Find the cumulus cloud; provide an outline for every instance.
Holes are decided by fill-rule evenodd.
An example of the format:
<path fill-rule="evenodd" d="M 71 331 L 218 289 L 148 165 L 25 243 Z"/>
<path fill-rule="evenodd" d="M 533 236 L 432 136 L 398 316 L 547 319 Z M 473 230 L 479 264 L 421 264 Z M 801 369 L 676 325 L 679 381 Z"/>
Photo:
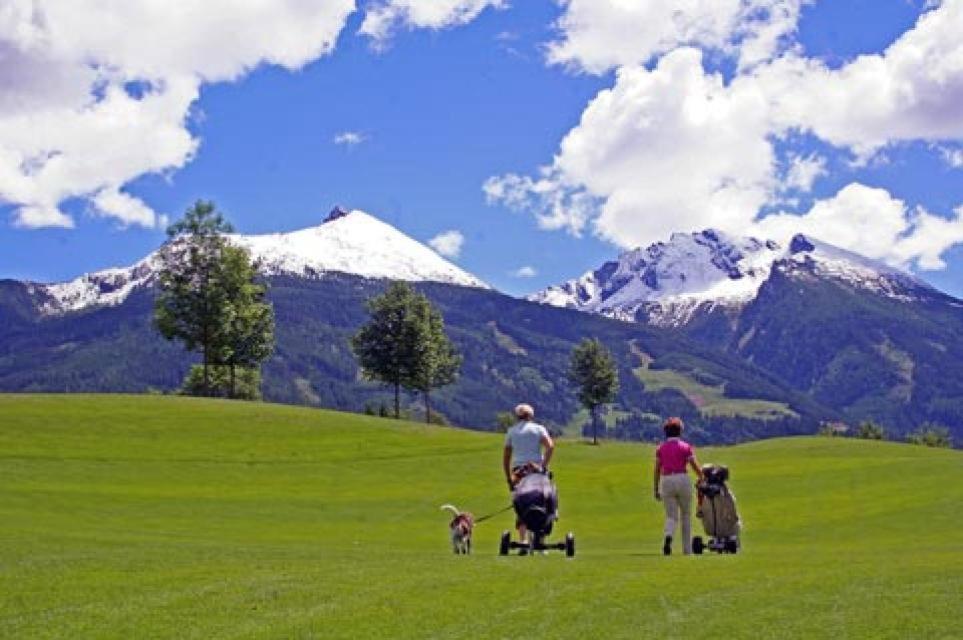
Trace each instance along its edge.
<path fill-rule="evenodd" d="M 788 160 L 788 165 L 782 185 L 783 189 L 793 189 L 808 193 L 817 179 L 822 176 L 827 174 L 826 159 L 815 153 L 807 155 L 791 154 Z"/>
<path fill-rule="evenodd" d="M 40 228 L 49 227 L 74 228 L 75 224 L 73 219 L 63 213 L 55 206 L 33 205 L 24 205 L 18 210 L 16 221 L 19 226 L 27 228 Z"/>
<path fill-rule="evenodd" d="M 537 270 L 531 266 L 527 265 L 523 266 L 512 272 L 512 276 L 516 278 L 534 278 L 537 274 Z"/>
<path fill-rule="evenodd" d="M 801 9 L 810 0 L 649 0 L 645 2 L 626 2 L 622 0 L 561 0 L 566 10 L 556 24 L 561 37 L 547 46 L 549 62 L 564 64 L 590 73 L 603 73 L 616 67 L 643 64 L 680 46 L 692 45 L 727 52 L 738 57 L 742 66 L 749 66 L 768 59 L 780 49 L 784 38 L 795 30 Z"/>
<path fill-rule="evenodd" d="M 783 213 L 767 216 L 754 225 L 754 231 L 762 236 L 786 242 L 793 234 L 801 232 L 863 255 L 903 268 L 914 266 L 929 270 L 946 268 L 941 255 L 952 246 L 963 241 L 963 206 L 959 207 L 949 219 L 934 215 L 921 208 L 910 209 L 904 201 L 893 197 L 886 189 L 870 187 L 859 183 L 851 183 L 839 191 L 834 197 L 816 202 L 810 210 L 802 215 Z"/>
<path fill-rule="evenodd" d="M 376 47 L 384 46 L 394 33 L 400 28 L 420 28 L 441 29 L 466 24 L 474 19 L 488 7 L 499 9 L 508 6 L 507 0 L 378 0 L 371 3 L 367 9 L 364 20 L 359 30 L 360 34 L 368 36 L 372 39 Z"/>
<path fill-rule="evenodd" d="M 334 144 L 352 147 L 362 143 L 367 139 L 365 135 L 360 132 L 352 131 L 345 131 L 339 133 L 334 136 L 333 141 Z"/>
<path fill-rule="evenodd" d="M 933 141 L 963 138 L 963 27 L 963 0 L 948 0 L 939 7 L 922 15 L 916 25 L 880 54 L 860 56 L 839 69 L 830 69 L 820 61 L 789 54 L 755 71 L 753 78 L 771 100 L 774 127 L 806 130 L 837 146 L 851 148 L 858 156 L 867 157 L 888 144 L 916 140 Z"/>
<path fill-rule="evenodd" d="M 438 234 L 427 243 L 438 253 L 448 258 L 457 258 L 460 254 L 465 240 L 463 234 L 456 230 L 449 230 Z"/>
<path fill-rule="evenodd" d="M 948 0 L 922 15 L 916 25 L 880 54 L 861 56 L 837 69 L 804 57 L 782 37 L 794 29 L 802 3 L 768 3 L 748 36 L 747 19 L 725 1 L 671 3 L 677 10 L 668 19 L 661 4 L 570 0 L 560 24 L 564 37 L 549 47 L 549 60 L 597 73 L 617 66 L 613 86 L 598 93 L 562 141 L 552 161 L 529 175 L 513 173 L 489 178 L 483 186 L 488 202 L 532 212 L 542 227 L 582 234 L 587 229 L 619 246 L 629 248 L 662 240 L 674 232 L 714 227 L 736 234 L 754 230 L 781 232 L 808 230 L 817 238 L 902 266 L 940 269 L 944 250 L 959 242 L 959 210 L 948 217 L 909 207 L 883 190 L 852 184 L 801 216 L 785 213 L 759 220 L 760 213 L 783 201 L 787 192 L 807 193 L 827 170 L 826 157 L 794 150 L 780 163 L 773 146 L 805 132 L 851 153 L 865 165 L 889 145 L 918 140 L 933 142 L 952 166 L 960 155 L 939 144 L 963 139 L 963 0 Z M 742 64 L 729 80 L 704 70 L 702 48 L 728 49 Z M 633 25 L 642 30 L 633 41 Z M 701 49 L 680 44 L 697 43 Z"/>
<path fill-rule="evenodd" d="M 673 231 L 704 227 L 709 219 L 719 228 L 738 228 L 749 223 L 774 190 L 775 153 L 768 138 L 767 103 L 751 83 L 726 86 L 721 75 L 704 73 L 699 49 L 682 48 L 665 55 L 651 71 L 641 66 L 619 68 L 613 88 L 600 92 L 585 110 L 578 125 L 566 135 L 552 164 L 540 171 L 538 180 L 513 174 L 488 180 L 484 188 L 489 201 L 533 210 L 544 228 L 566 228 L 578 234 L 591 219 L 598 234 L 622 247 L 631 247 L 665 238 Z"/>
<path fill-rule="evenodd" d="M 491 177 L 482 185 L 488 204 L 500 203 L 518 211 L 530 211 L 534 213 L 540 228 L 548 230 L 564 229 L 576 237 L 581 236 L 584 227 L 596 214 L 600 202 L 585 191 L 565 184 L 558 171 L 546 166 L 541 170 L 542 176 L 537 179 L 515 174 Z"/>
<path fill-rule="evenodd" d="M 137 225 L 149 227 L 156 225 L 161 226 L 166 224 L 166 216 L 159 216 L 141 200 L 115 188 L 105 188 L 97 193 L 92 200 L 99 214 L 116 219 L 126 226 L 131 225 Z"/>
<path fill-rule="evenodd" d="M 948 148 L 944 147 L 939 149 L 944 160 L 950 167 L 957 168 L 963 168 L 963 149 L 957 148 Z"/>
<path fill-rule="evenodd" d="M 267 3 L 256 0 L 215 0 L 180 8 L 173 4 L 142 0 L 108 3 L 90 1 L 9 0 L 0 7 L 0 175 L 0 201 L 16 206 L 13 223 L 26 227 L 73 226 L 74 221 L 59 208 L 64 199 L 89 198 L 96 214 L 114 218 L 124 225 L 156 226 L 164 221 L 145 204 L 120 190 L 126 183 L 141 175 L 178 169 L 191 160 L 200 142 L 185 126 L 202 82 L 232 81 L 260 64 L 274 64 L 293 70 L 330 51 L 355 3 L 351 0 L 310 3 L 288 0 Z"/>

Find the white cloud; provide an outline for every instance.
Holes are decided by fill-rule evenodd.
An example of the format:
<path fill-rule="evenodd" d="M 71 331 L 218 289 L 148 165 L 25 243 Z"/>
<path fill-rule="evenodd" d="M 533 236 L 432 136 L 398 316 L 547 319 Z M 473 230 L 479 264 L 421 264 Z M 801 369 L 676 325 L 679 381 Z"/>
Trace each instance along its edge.
<path fill-rule="evenodd" d="M 507 0 L 373 0 L 367 9 L 364 20 L 359 30 L 360 34 L 372 37 L 376 47 L 384 46 L 398 28 L 428 28 L 436 30 L 466 24 L 474 19 L 488 7 L 499 9 L 509 6 Z"/>
<path fill-rule="evenodd" d="M 89 0 L 7 0 L 0 8 L 0 184 L 0 201 L 15 205 L 14 223 L 24 227 L 73 226 L 73 220 L 58 208 L 66 198 L 90 198 L 98 214 L 114 218 L 124 225 L 156 226 L 164 222 L 142 202 L 120 191 L 124 184 L 141 175 L 178 169 L 191 160 L 200 142 L 185 127 L 202 82 L 233 81 L 263 62 L 295 69 L 330 51 L 354 4 L 353 0 L 310 3 L 288 0 L 267 3 L 260 0 L 218 0 L 182 5 L 144 0 L 106 3 Z"/>
<path fill-rule="evenodd" d="M 537 270 L 531 266 L 527 265 L 523 266 L 512 272 L 512 276 L 518 278 L 534 278 L 537 274 Z"/>
<path fill-rule="evenodd" d="M 789 160 L 782 187 L 786 189 L 793 189 L 805 192 L 810 192 L 816 179 L 828 173 L 826 166 L 826 159 L 815 153 L 805 156 L 794 154 L 790 155 Z"/>
<path fill-rule="evenodd" d="M 89 197 L 104 190 L 116 192 L 120 186 L 142 174 L 181 167 L 192 158 L 198 143 L 184 127 L 184 119 L 192 101 L 197 98 L 197 84 L 189 79 L 171 80 L 139 100 L 131 97 L 120 86 L 108 85 L 99 101 L 75 108 L 67 105 L 0 115 L 0 199 L 21 205 L 14 219 L 18 225 L 29 227 L 44 226 L 56 217 L 38 217 L 26 214 L 38 208 L 55 211 L 63 200 L 74 196 Z M 119 215 L 121 223 L 154 226 L 155 216 L 139 215 L 134 220 Z M 106 215 L 111 216 L 117 207 L 97 207 Z"/>
<path fill-rule="evenodd" d="M 365 135 L 360 132 L 352 131 L 344 131 L 335 135 L 332 142 L 337 145 L 342 145 L 350 147 L 355 146 L 367 140 Z"/>
<path fill-rule="evenodd" d="M 445 257 L 454 259 L 459 256 L 465 240 L 463 234 L 456 230 L 449 230 L 439 234 L 427 242 L 436 252 Z"/>
<path fill-rule="evenodd" d="M 556 25 L 562 37 L 548 45 L 548 60 L 592 73 L 602 73 L 617 67 L 644 64 L 653 58 L 681 46 L 691 45 L 724 51 L 738 56 L 743 67 L 768 59 L 779 50 L 781 41 L 795 30 L 801 9 L 809 0 L 648 0 L 644 2 L 627 2 L 623 0 L 560 0 L 566 10 Z"/>
<path fill-rule="evenodd" d="M 808 192 L 827 171 L 827 159 L 816 153 L 792 150 L 784 163 L 777 162 L 773 146 L 777 140 L 791 141 L 801 131 L 853 152 L 861 166 L 884 159 L 887 145 L 920 140 L 939 144 L 963 140 L 963 4 L 963 0 L 946 0 L 880 54 L 862 56 L 836 70 L 802 56 L 781 37 L 794 29 L 802 3 L 765 3 L 782 12 L 763 14 L 749 34 L 737 11 L 724 1 L 707 6 L 694 0 L 672 4 L 678 11 L 667 24 L 662 3 L 569 0 L 560 26 L 565 37 L 549 47 L 549 59 L 596 73 L 617 66 L 613 87 L 599 92 L 584 110 L 579 123 L 564 137 L 552 161 L 529 176 L 512 174 L 490 178 L 483 187 L 489 202 L 532 212 L 544 229 L 565 229 L 576 236 L 588 229 L 624 248 L 657 242 L 675 232 L 715 227 L 736 234 L 755 229 L 810 230 L 815 237 L 896 264 L 939 269 L 943 252 L 959 240 L 957 219 L 910 208 L 884 191 L 853 184 L 802 216 L 778 215 L 756 224 L 763 208 L 785 201 L 786 191 Z M 719 75 L 705 72 L 699 49 L 677 45 L 686 41 L 739 54 L 741 66 L 728 83 Z M 953 164 L 963 156 L 941 147 L 948 163 Z M 639 64 L 654 57 L 654 65 Z M 655 22 L 643 25 L 645 15 Z"/>
<path fill-rule="evenodd" d="M 92 201 L 100 215 L 114 218 L 125 225 L 138 225 L 146 227 L 160 226 L 166 218 L 162 216 L 157 216 L 142 200 L 122 192 L 115 188 L 105 188 L 96 194 Z"/>
<path fill-rule="evenodd" d="M 834 197 L 816 202 L 809 212 L 802 215 L 776 214 L 765 217 L 752 228 L 756 234 L 786 242 L 792 235 L 800 232 L 866 256 L 903 268 L 914 266 L 924 269 L 942 269 L 946 266 L 941 257 L 944 252 L 954 245 L 963 241 L 963 206 L 957 208 L 953 216 L 948 218 L 933 215 L 921 208 L 911 209 L 901 200 L 895 198 L 885 189 L 871 187 L 858 183 L 851 183 L 839 191 Z"/>
<path fill-rule="evenodd" d="M 675 231 L 713 226 L 734 230 L 749 224 L 775 188 L 775 157 L 768 135 L 766 101 L 752 84 L 725 85 L 720 75 L 703 73 L 700 51 L 684 47 L 665 55 L 651 72 L 643 67 L 624 67 L 618 70 L 614 88 L 600 92 L 585 110 L 578 125 L 565 136 L 551 166 L 541 170 L 539 179 L 510 175 L 489 180 L 484 187 L 490 201 L 533 210 L 543 227 L 581 232 L 593 215 L 595 232 L 621 246 L 632 247 L 660 240 Z"/>
<path fill-rule="evenodd" d="M 75 224 L 72 218 L 64 214 L 58 209 L 54 207 L 39 205 L 25 205 L 20 208 L 14 221 L 15 226 L 26 228 L 58 227 L 65 228 L 74 228 Z"/>
<path fill-rule="evenodd" d="M 525 210 L 532 211 L 535 215 L 540 228 L 548 230 L 564 229 L 576 237 L 580 236 L 585 226 L 597 212 L 599 202 L 586 192 L 564 185 L 557 171 L 553 172 L 552 168 L 544 168 L 540 180 L 514 174 L 488 178 L 483 187 L 488 204 L 502 203 L 512 209 L 520 211 Z"/>
<path fill-rule="evenodd" d="M 940 152 L 944 160 L 950 167 L 957 168 L 963 168 L 963 149 L 957 148 L 940 148 Z"/>
<path fill-rule="evenodd" d="M 933 141 L 963 138 L 963 27 L 963 0 L 948 0 L 939 7 L 922 15 L 917 24 L 880 54 L 860 56 L 837 70 L 830 69 L 821 62 L 791 54 L 757 69 L 754 79 L 771 100 L 774 128 L 807 130 L 833 145 L 851 148 L 858 156 L 868 157 L 890 143 L 918 140 Z"/>

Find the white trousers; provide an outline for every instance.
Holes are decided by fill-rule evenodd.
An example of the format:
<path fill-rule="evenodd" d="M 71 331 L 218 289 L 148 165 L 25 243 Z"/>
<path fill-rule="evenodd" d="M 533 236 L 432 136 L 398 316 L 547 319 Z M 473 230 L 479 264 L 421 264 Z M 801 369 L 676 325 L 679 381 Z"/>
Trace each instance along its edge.
<path fill-rule="evenodd" d="M 687 474 L 675 474 L 660 477 L 660 491 L 665 511 L 665 525 L 664 532 L 666 536 L 674 536 L 675 530 L 681 519 L 681 524 L 684 554 L 691 554 L 691 517 L 692 487 Z"/>

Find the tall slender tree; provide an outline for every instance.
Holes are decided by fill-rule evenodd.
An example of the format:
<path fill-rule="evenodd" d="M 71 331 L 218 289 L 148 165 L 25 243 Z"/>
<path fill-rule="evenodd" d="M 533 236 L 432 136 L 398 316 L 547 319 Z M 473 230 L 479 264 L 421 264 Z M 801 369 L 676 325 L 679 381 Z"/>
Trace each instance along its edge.
<path fill-rule="evenodd" d="M 226 321 L 226 364 L 229 368 L 229 395 L 233 398 L 237 397 L 237 368 L 248 369 L 258 369 L 261 363 L 270 356 L 274 348 L 274 309 L 266 299 L 267 286 L 258 280 L 257 268 L 246 249 L 227 245 L 222 251 L 223 280 L 229 302 Z"/>
<path fill-rule="evenodd" d="M 351 338 L 351 345 L 365 378 L 391 385 L 394 391 L 394 417 L 400 419 L 400 390 L 410 380 L 419 336 L 419 328 L 412 320 L 415 291 L 405 282 L 393 282 L 383 294 L 372 298 L 366 303 L 371 319 Z"/>
<path fill-rule="evenodd" d="M 618 373 L 612 355 L 597 338 L 585 338 L 572 351 L 569 373 L 570 380 L 578 388 L 578 398 L 590 413 L 593 429 L 593 444 L 598 444 L 599 407 L 614 400 L 619 388 Z"/>
<path fill-rule="evenodd" d="M 424 400 L 426 423 L 432 422 L 430 391 L 452 383 L 456 380 L 463 360 L 445 332 L 443 319 L 441 314 L 424 295 L 416 294 L 412 301 L 412 320 L 415 324 L 415 344 L 414 359 L 409 369 L 409 375 L 404 384 L 407 388 L 420 392 Z"/>
<path fill-rule="evenodd" d="M 234 230 L 212 202 L 199 200 L 185 213 L 184 218 L 167 228 L 168 239 L 159 252 L 160 266 L 154 314 L 155 325 L 164 338 L 181 340 L 189 351 L 200 351 L 202 355 L 204 395 L 211 395 L 209 366 L 225 359 L 228 349 L 226 342 L 227 329 L 225 320 L 230 303 L 228 292 L 224 286 L 223 252 L 226 246 L 225 234 Z"/>

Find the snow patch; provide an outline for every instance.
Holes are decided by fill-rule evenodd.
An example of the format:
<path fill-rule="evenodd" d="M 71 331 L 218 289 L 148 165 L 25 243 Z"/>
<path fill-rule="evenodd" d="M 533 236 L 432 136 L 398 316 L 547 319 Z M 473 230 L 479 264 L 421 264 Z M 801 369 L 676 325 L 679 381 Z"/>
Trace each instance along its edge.
<path fill-rule="evenodd" d="M 228 241 L 249 250 L 265 275 L 289 275 L 301 277 L 318 278 L 330 273 L 342 273 L 375 279 L 392 279 L 416 282 L 430 281 L 470 287 L 489 288 L 487 284 L 448 261 L 423 244 L 409 237 L 391 226 L 360 210 L 349 211 L 336 207 L 321 225 L 288 233 L 257 235 L 229 235 Z M 152 285 L 156 277 L 158 252 L 154 252 L 131 267 L 108 269 L 84 275 L 69 282 L 51 284 L 27 283 L 28 290 L 38 298 L 38 307 L 42 314 L 55 315 L 97 306 L 112 306 L 120 304 L 137 288 Z"/>
<path fill-rule="evenodd" d="M 719 308 L 735 311 L 754 300 L 775 267 L 791 275 L 811 274 L 815 277 L 838 280 L 899 300 L 918 300 L 920 293 L 934 291 L 930 286 L 902 271 L 806 236 L 797 235 L 786 248 L 773 241 L 733 236 L 710 229 L 701 232 L 673 234 L 668 243 L 659 243 L 624 253 L 618 259 L 575 279 L 528 296 L 529 300 L 561 307 L 568 307 L 630 321 L 642 321 L 663 326 L 679 326 L 687 324 L 698 314 Z"/>

